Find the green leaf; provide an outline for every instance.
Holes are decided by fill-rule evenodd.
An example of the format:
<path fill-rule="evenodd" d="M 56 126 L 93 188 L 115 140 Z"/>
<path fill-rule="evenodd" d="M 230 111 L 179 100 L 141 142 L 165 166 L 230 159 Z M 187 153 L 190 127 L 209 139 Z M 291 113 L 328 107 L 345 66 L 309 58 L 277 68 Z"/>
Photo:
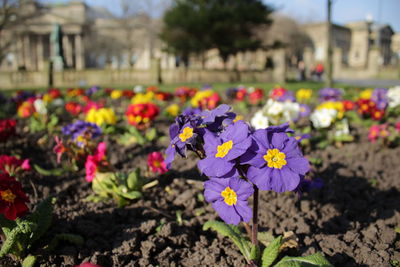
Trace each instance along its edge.
<path fill-rule="evenodd" d="M 151 128 L 147 130 L 145 134 L 145 139 L 146 137 L 147 141 L 151 141 L 155 140 L 157 136 L 157 132 L 155 128 Z"/>
<path fill-rule="evenodd" d="M 73 234 L 65 233 L 61 233 L 63 234 L 58 234 L 54 236 L 54 237 L 49 244 L 46 249 L 47 251 L 51 251 L 55 249 L 59 244 L 61 241 L 65 241 L 77 246 L 82 246 L 84 242 L 84 238 L 82 236 Z"/>
<path fill-rule="evenodd" d="M 36 164 L 33 164 L 34 169 L 40 174 L 46 176 L 60 176 L 64 171 L 64 170 L 59 168 L 50 170 L 43 169 L 43 168 Z"/>
<path fill-rule="evenodd" d="M 282 236 L 279 236 L 273 240 L 269 245 L 269 246 L 264 249 L 262 257 L 262 267 L 268 267 L 272 265 L 273 263 L 277 258 L 279 254 L 279 249 L 282 243 Z"/>
<path fill-rule="evenodd" d="M 37 256 L 29 255 L 23 260 L 22 265 L 22 267 L 33 267 L 36 262 L 36 257 Z"/>
<path fill-rule="evenodd" d="M 127 185 L 130 191 L 131 190 L 141 190 L 142 184 L 143 186 L 141 179 L 140 168 L 136 168 L 135 170 L 128 175 L 127 181 Z"/>
<path fill-rule="evenodd" d="M 210 228 L 216 231 L 220 234 L 224 236 L 229 237 L 233 242 L 239 249 L 244 257 L 248 260 L 250 260 L 250 243 L 246 238 L 242 237 L 238 227 L 233 225 L 229 225 L 222 222 L 216 221 L 207 221 L 203 226 L 203 230 L 205 231 L 209 229 Z"/>
<path fill-rule="evenodd" d="M 291 257 L 287 256 L 285 257 L 279 262 L 274 266 L 276 267 L 330 267 L 334 266 L 332 265 L 326 260 L 322 254 L 318 253 L 303 257 Z"/>
<path fill-rule="evenodd" d="M 0 252 L 0 258 L 1 258 L 10 253 L 11 253 L 17 256 L 20 256 L 24 248 L 17 245 L 19 244 L 20 238 L 22 238 L 24 234 L 32 233 L 34 231 L 33 230 L 37 229 L 37 225 L 33 223 L 26 221 L 17 221 L 17 225 L 10 231 L 2 245 Z"/>
<path fill-rule="evenodd" d="M 123 192 L 119 193 L 122 197 L 132 200 L 137 199 L 142 197 L 142 193 L 138 191 L 129 191 L 131 192 L 127 192 L 125 193 Z"/>
<path fill-rule="evenodd" d="M 260 255 L 260 250 L 259 246 L 252 245 L 251 247 L 250 258 L 252 260 L 258 262 Z"/>
<path fill-rule="evenodd" d="M 0 214 L 0 225 L 4 234 L 7 236 L 11 231 L 11 230 L 17 226 L 16 222 L 11 220 L 6 219 L 4 216 L 5 215 Z"/>
<path fill-rule="evenodd" d="M 33 222 L 33 223 L 37 224 L 37 229 L 33 232 L 31 238 L 30 237 L 31 243 L 32 244 L 42 236 L 49 228 L 51 226 L 53 214 L 53 205 L 57 199 L 53 198 L 48 198 L 39 203 L 38 205 L 33 213 L 28 216 L 27 217 L 27 221 Z"/>

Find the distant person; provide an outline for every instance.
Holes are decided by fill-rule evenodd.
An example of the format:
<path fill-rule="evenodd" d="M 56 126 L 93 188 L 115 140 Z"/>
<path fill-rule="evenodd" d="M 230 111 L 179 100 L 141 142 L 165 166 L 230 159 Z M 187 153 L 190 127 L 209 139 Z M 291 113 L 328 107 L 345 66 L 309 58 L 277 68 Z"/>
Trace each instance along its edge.
<path fill-rule="evenodd" d="M 314 72 L 316 76 L 318 81 L 321 81 L 321 78 L 324 72 L 324 67 L 322 63 L 318 63 L 315 68 Z"/>
<path fill-rule="evenodd" d="M 306 69 L 305 64 L 303 60 L 300 60 L 298 63 L 298 80 L 301 81 L 305 81 L 306 79 L 305 75 L 306 71 Z"/>

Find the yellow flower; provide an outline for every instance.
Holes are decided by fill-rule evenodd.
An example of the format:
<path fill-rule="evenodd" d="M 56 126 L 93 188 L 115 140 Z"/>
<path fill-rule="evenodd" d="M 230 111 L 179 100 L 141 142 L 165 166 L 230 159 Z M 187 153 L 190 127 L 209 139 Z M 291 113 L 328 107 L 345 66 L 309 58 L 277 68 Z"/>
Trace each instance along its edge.
<path fill-rule="evenodd" d="M 180 110 L 179 105 L 175 104 L 173 104 L 169 105 L 166 109 L 166 111 L 170 116 L 175 117 L 178 115 Z"/>
<path fill-rule="evenodd" d="M 312 95 L 312 90 L 310 89 L 306 89 L 303 88 L 299 89 L 296 93 L 296 97 L 298 101 L 306 100 L 310 99 Z"/>
<path fill-rule="evenodd" d="M 44 94 L 42 99 L 45 103 L 49 103 L 54 99 L 50 96 L 52 95 L 46 94 Z"/>
<path fill-rule="evenodd" d="M 116 122 L 116 116 L 114 112 L 111 108 L 101 108 L 97 110 L 93 108 L 94 109 L 90 109 L 86 116 L 86 121 L 97 124 L 99 126 L 100 126 L 104 124 L 115 124 Z"/>
<path fill-rule="evenodd" d="M 119 99 L 123 94 L 124 93 L 120 90 L 113 90 L 110 95 L 111 98 L 114 99 Z"/>
<path fill-rule="evenodd" d="M 145 93 L 139 93 L 134 96 L 131 101 L 132 104 L 145 104 L 151 102 L 154 98 L 154 93 L 152 92 L 149 92 Z"/>
<path fill-rule="evenodd" d="M 191 100 L 191 103 L 192 107 L 198 107 L 199 105 L 200 100 L 204 99 L 205 98 L 211 97 L 214 93 L 214 91 L 212 90 L 206 90 L 202 91 L 198 91 Z"/>
<path fill-rule="evenodd" d="M 342 119 L 344 115 L 345 111 L 345 109 L 344 104 L 340 101 L 326 101 L 328 102 L 323 102 L 323 103 L 316 107 L 316 109 L 335 109 L 337 112 L 337 117 L 338 119 Z"/>
<path fill-rule="evenodd" d="M 365 99 L 370 99 L 372 95 L 373 91 L 373 89 L 367 89 L 363 90 L 360 94 L 360 98 Z"/>

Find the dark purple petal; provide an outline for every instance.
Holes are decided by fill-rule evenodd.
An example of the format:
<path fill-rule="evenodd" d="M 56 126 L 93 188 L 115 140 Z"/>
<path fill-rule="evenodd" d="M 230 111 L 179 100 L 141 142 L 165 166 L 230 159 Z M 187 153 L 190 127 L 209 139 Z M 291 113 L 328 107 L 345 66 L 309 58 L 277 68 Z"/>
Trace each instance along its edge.
<path fill-rule="evenodd" d="M 252 142 L 252 139 L 249 137 L 240 143 L 236 144 L 234 143 L 232 148 L 224 158 L 226 160 L 232 160 L 237 158 L 245 153 L 250 146 Z"/>
<path fill-rule="evenodd" d="M 252 151 L 247 151 L 245 154 L 240 157 L 240 164 L 245 165 L 243 164 L 248 164 L 256 167 L 259 168 L 263 167 L 266 163 L 266 162 L 263 157 L 264 155 L 251 152 Z"/>

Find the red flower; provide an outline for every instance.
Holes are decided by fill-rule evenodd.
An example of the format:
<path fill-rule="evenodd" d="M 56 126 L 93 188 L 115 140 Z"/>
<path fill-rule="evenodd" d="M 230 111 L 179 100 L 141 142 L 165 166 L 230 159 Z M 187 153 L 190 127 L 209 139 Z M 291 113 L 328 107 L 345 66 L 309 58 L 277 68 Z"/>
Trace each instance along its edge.
<path fill-rule="evenodd" d="M 156 92 L 155 94 L 155 98 L 158 100 L 162 101 L 166 101 L 170 100 L 173 96 L 171 93 L 163 92 Z"/>
<path fill-rule="evenodd" d="M 22 160 L 24 159 L 19 159 L 13 156 L 4 155 L 0 155 L 0 171 L 12 176 L 14 175 L 21 170 L 28 171 L 30 170 L 30 166 L 29 161 L 28 159 Z"/>
<path fill-rule="evenodd" d="M 167 172 L 169 170 L 166 168 L 166 164 L 163 157 L 162 153 L 158 152 L 153 152 L 148 155 L 148 161 L 147 159 L 148 166 L 153 173 L 158 173 L 163 174 Z"/>
<path fill-rule="evenodd" d="M 377 120 L 377 121 L 381 120 L 384 116 L 385 115 L 385 111 L 383 110 L 377 109 L 375 108 L 371 110 L 371 117 L 373 120 Z"/>
<path fill-rule="evenodd" d="M 355 107 L 355 103 L 352 101 L 348 100 L 344 100 L 342 101 L 345 111 L 349 111 L 354 109 Z"/>
<path fill-rule="evenodd" d="M 48 94 L 50 95 L 52 99 L 55 99 L 61 97 L 61 91 L 57 88 L 49 88 L 48 90 Z"/>
<path fill-rule="evenodd" d="M 28 210 L 26 203 L 30 201 L 24 192 L 23 192 L 22 188 L 21 183 L 16 180 L 5 173 L 0 173 L 0 213 L 4 215 L 8 220 L 14 220 L 18 217 L 23 216 Z"/>
<path fill-rule="evenodd" d="M 95 108 L 96 110 L 104 107 L 104 103 L 99 101 L 99 102 L 92 101 L 88 101 L 83 109 L 83 111 L 86 115 L 88 113 L 90 109 Z"/>
<path fill-rule="evenodd" d="M 159 113 L 159 109 L 158 106 L 152 103 L 146 103 L 144 104 L 133 104 L 129 105 L 127 110 L 125 114 L 127 118 L 129 124 L 130 124 L 141 129 L 146 129 Z"/>
<path fill-rule="evenodd" d="M 68 112 L 72 115 L 75 116 L 79 115 L 82 111 L 82 107 L 79 103 L 70 101 L 65 104 L 65 108 L 67 112 Z"/>
<path fill-rule="evenodd" d="M 0 120 L 0 142 L 6 142 L 9 138 L 10 137 L 16 134 L 16 120 L 12 119 L 2 119 L 4 120 Z"/>
<path fill-rule="evenodd" d="M 257 87 L 254 91 L 249 94 L 249 100 L 250 104 L 255 105 L 259 104 L 259 102 L 263 99 L 264 95 L 264 91 L 262 89 L 258 88 Z"/>
<path fill-rule="evenodd" d="M 211 110 L 217 107 L 221 99 L 218 93 L 215 93 L 210 96 L 210 97 L 203 98 L 199 101 L 199 105 L 203 108 L 201 109 L 207 109 Z"/>
<path fill-rule="evenodd" d="M 247 94 L 247 90 L 244 88 L 239 89 L 236 93 L 236 97 L 234 98 L 239 101 L 243 101 L 245 98 Z"/>
<path fill-rule="evenodd" d="M 130 99 L 131 98 L 136 94 L 131 90 L 127 89 L 126 89 L 124 90 L 123 91 L 123 96 Z"/>
<path fill-rule="evenodd" d="M 275 100 L 279 99 L 281 97 L 286 94 L 287 91 L 288 90 L 282 87 L 276 87 L 278 88 L 274 88 L 270 93 L 270 97 Z"/>
<path fill-rule="evenodd" d="M 156 92 L 160 89 L 158 87 L 154 86 L 150 86 L 146 88 L 146 91 L 149 92 Z"/>

